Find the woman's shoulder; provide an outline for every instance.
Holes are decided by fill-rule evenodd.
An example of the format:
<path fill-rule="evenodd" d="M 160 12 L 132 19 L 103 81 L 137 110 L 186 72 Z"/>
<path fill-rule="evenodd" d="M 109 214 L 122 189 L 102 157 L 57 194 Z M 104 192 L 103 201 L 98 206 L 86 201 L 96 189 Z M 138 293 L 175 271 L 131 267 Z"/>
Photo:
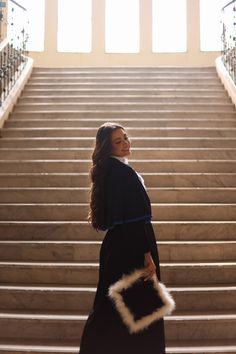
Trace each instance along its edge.
<path fill-rule="evenodd" d="M 135 174 L 136 174 L 132 167 L 129 166 L 129 165 L 122 162 L 115 158 L 111 157 L 110 156 L 108 163 L 108 172 L 113 173 L 117 175 L 117 174 L 123 176 L 131 176 Z"/>

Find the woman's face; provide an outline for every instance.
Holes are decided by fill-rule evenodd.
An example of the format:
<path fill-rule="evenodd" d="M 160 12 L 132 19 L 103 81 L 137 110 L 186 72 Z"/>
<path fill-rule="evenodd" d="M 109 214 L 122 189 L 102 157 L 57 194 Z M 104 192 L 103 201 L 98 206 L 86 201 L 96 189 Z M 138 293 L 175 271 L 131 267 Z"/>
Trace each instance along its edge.
<path fill-rule="evenodd" d="M 130 153 L 130 145 L 131 147 L 130 141 L 127 134 L 124 129 L 118 128 L 113 131 L 111 137 L 112 150 L 112 154 L 113 156 L 122 157 L 128 156 Z"/>

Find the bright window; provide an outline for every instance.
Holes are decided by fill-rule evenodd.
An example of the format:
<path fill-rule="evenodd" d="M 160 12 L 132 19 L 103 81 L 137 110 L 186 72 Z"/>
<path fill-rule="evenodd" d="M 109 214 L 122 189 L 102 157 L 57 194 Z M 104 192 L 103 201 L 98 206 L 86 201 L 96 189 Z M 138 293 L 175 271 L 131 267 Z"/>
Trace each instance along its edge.
<path fill-rule="evenodd" d="M 15 36 L 14 43 L 16 43 L 17 38 L 13 33 L 19 33 L 19 40 L 22 41 L 21 31 L 24 27 L 25 32 L 28 37 L 26 44 L 26 49 L 30 51 L 44 51 L 45 15 L 45 0 L 39 0 L 35 1 L 29 0 L 20 0 L 18 3 L 28 11 L 25 11 L 20 7 L 13 2 L 9 0 L 8 17 L 8 32 L 10 37 Z"/>
<path fill-rule="evenodd" d="M 165 53 L 176 52 L 186 52 L 187 48 L 187 21 L 186 0 L 153 0 L 153 15 L 152 22 L 153 48 L 153 52 L 161 52 Z"/>
<path fill-rule="evenodd" d="M 139 38 L 139 0 L 106 0 L 106 4 L 105 37 L 105 45 L 107 53 L 138 53 L 140 49 Z"/>
<path fill-rule="evenodd" d="M 201 51 L 220 51 L 222 47 L 221 37 L 222 33 L 221 14 L 221 9 L 223 5 L 223 1 L 209 0 L 200 0 L 200 33 Z"/>
<path fill-rule="evenodd" d="M 92 0 L 58 0 L 58 29 L 57 48 L 59 52 L 73 52 L 86 53 L 91 52 L 92 42 Z"/>

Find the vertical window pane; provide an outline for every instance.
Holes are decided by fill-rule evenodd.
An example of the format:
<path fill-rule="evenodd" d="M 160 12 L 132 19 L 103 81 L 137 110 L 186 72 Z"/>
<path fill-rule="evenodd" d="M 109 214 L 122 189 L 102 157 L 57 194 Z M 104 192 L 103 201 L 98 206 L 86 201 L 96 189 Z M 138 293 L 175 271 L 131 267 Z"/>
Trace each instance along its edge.
<path fill-rule="evenodd" d="M 45 0 L 38 0 L 33 2 L 32 0 L 20 0 L 19 4 L 23 6 L 27 11 L 24 11 L 18 6 L 9 0 L 8 21 L 10 27 L 8 32 L 10 36 L 15 31 L 19 32 L 19 34 L 23 27 L 25 31 L 28 38 L 26 45 L 26 49 L 30 51 L 44 51 L 44 43 L 45 11 Z"/>
<path fill-rule="evenodd" d="M 223 5 L 222 1 L 210 0 L 200 0 L 200 31 L 201 51 L 220 51 L 222 47 L 221 38 L 222 31 L 221 18 L 221 9 Z"/>
<path fill-rule="evenodd" d="M 105 23 L 106 33 L 105 38 L 106 52 L 111 53 L 135 53 L 139 52 L 139 0 L 106 0 L 106 18 Z"/>
<path fill-rule="evenodd" d="M 44 46 L 45 24 L 45 0 L 39 0 L 35 1 L 29 0 L 23 0 L 27 2 L 27 6 L 29 22 L 29 38 L 27 46 L 28 51 L 44 51 Z"/>
<path fill-rule="evenodd" d="M 78 52 L 83 53 L 91 52 L 92 21 L 92 0 L 58 0 L 58 31 L 57 48 L 59 52 Z"/>
<path fill-rule="evenodd" d="M 153 48 L 153 52 L 185 52 L 187 49 L 187 27 L 186 0 L 153 0 L 153 15 L 152 22 Z"/>

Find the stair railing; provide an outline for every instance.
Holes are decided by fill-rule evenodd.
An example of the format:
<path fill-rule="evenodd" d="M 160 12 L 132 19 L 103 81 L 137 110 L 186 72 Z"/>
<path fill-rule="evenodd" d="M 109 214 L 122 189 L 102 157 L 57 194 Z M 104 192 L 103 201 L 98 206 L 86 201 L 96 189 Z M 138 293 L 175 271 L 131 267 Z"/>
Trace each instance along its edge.
<path fill-rule="evenodd" d="M 0 107 L 8 96 L 21 74 L 27 62 L 26 51 L 26 45 L 28 37 L 26 31 L 26 19 L 25 12 L 27 11 L 21 4 L 14 0 L 9 0 L 8 11 L 9 14 L 8 19 L 8 35 L 7 39 L 3 41 L 0 45 Z"/>
<path fill-rule="evenodd" d="M 223 45 L 222 56 L 222 60 L 228 72 L 235 84 L 236 84 L 236 0 L 231 0 L 233 1 L 226 2 L 225 6 L 222 9 L 222 20 L 223 28 L 222 37 Z"/>

